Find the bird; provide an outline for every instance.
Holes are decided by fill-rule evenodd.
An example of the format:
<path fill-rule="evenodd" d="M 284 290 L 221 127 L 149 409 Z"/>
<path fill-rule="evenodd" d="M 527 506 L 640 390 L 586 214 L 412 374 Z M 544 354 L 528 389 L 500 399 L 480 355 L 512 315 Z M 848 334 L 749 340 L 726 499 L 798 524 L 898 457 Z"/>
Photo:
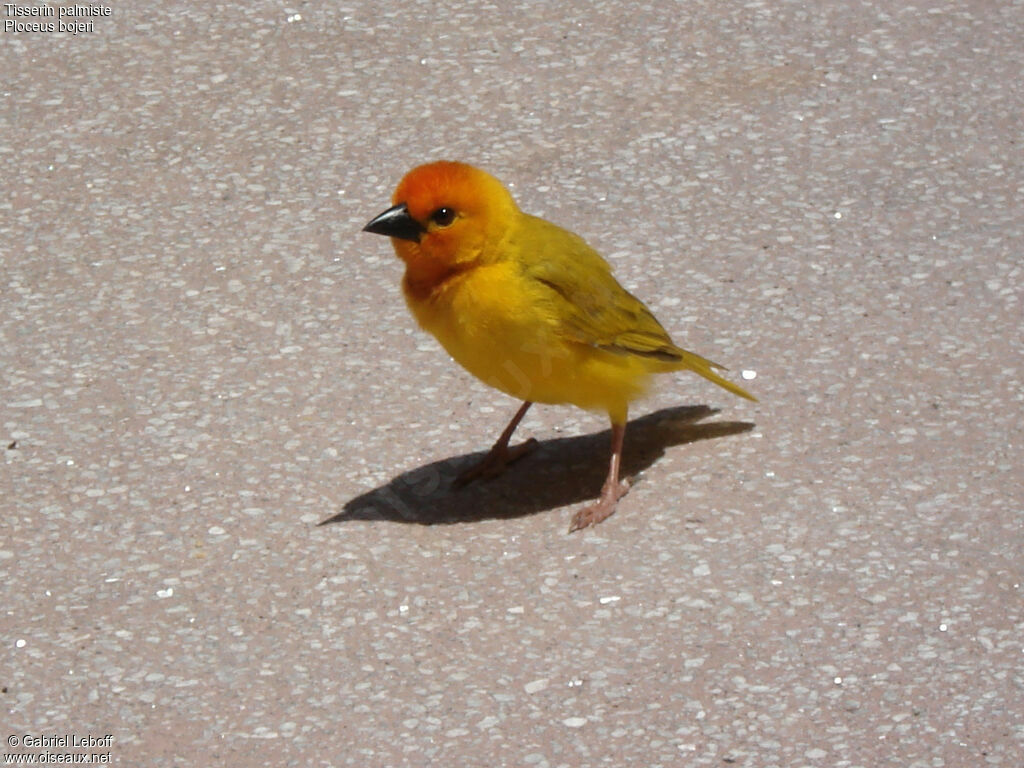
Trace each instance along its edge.
<path fill-rule="evenodd" d="M 676 345 L 648 307 L 616 281 L 609 263 L 578 235 L 546 220 L 521 211 L 508 189 L 493 175 L 466 163 L 444 160 L 416 166 L 402 177 L 393 194 L 392 205 L 367 223 L 363 231 L 388 237 L 405 268 L 401 286 L 408 307 L 418 324 L 438 340 L 451 357 L 482 382 L 524 402 L 482 460 L 456 477 L 455 486 L 496 475 L 538 445 L 534 438 L 510 447 L 511 436 L 533 403 L 566 404 L 607 414 L 611 424 L 611 451 L 607 475 L 596 501 L 574 512 L 569 533 L 600 523 L 615 512 L 618 501 L 629 491 L 631 481 L 619 477 L 629 404 L 648 391 L 651 375 L 689 369 L 737 396 L 756 402 L 753 395 L 718 373 L 725 367 Z"/>

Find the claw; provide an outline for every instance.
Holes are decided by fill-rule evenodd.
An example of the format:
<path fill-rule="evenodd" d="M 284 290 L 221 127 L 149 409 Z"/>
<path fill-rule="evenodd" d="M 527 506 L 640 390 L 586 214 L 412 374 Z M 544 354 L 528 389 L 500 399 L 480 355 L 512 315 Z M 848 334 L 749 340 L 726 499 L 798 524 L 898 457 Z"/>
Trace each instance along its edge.
<path fill-rule="evenodd" d="M 572 533 L 578 530 L 600 523 L 615 512 L 618 500 L 627 494 L 631 486 L 628 480 L 624 480 L 614 485 L 605 484 L 600 497 L 597 502 L 577 511 L 574 515 L 568 532 Z"/>
<path fill-rule="evenodd" d="M 480 462 L 460 473 L 453 482 L 454 488 L 460 488 L 477 479 L 488 479 L 500 475 L 508 466 L 534 450 L 538 446 L 538 441 L 531 437 L 526 441 L 511 448 L 506 445 L 496 444 Z"/>
<path fill-rule="evenodd" d="M 459 474 L 454 481 L 453 486 L 459 488 L 476 479 L 494 477 L 502 473 L 508 465 L 523 457 L 537 446 L 537 442 L 533 437 L 518 446 L 509 449 L 509 442 L 516 428 L 532 404 L 527 400 L 519 409 L 482 461 Z"/>

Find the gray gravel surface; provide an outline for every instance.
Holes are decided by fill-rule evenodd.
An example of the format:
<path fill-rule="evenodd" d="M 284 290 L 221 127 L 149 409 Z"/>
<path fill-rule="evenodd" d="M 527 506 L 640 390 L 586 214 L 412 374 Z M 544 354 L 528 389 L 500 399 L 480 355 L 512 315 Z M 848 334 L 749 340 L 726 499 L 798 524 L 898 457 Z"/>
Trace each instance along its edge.
<path fill-rule="evenodd" d="M 897 2 L 601 3 L 507 6 L 478 3 L 156 3 L 126 0 L 81 33 L 6 31 L 0 34 L 0 487 L 0 700 L 7 753 L 108 754 L 110 763 L 137 766 L 790 766 L 938 768 L 1024 765 L 1024 494 L 1022 490 L 1022 92 L 1024 5 L 1018 0 L 912 5 Z M 386 240 L 359 232 L 410 166 L 442 157 L 474 162 L 508 182 L 523 208 L 577 231 L 608 257 L 624 286 L 646 300 L 678 342 L 725 364 L 762 402 L 743 402 L 691 375 L 668 376 L 632 413 L 625 467 L 639 481 L 611 519 L 587 532 L 566 535 L 571 512 L 598 492 L 607 461 L 606 418 L 567 407 L 534 407 L 519 430 L 541 447 L 498 480 L 453 492 L 449 480 L 490 445 L 518 404 L 470 378 L 408 317 L 398 285 L 402 271 Z M 102 738 L 110 744 L 46 746 L 33 737 Z"/>

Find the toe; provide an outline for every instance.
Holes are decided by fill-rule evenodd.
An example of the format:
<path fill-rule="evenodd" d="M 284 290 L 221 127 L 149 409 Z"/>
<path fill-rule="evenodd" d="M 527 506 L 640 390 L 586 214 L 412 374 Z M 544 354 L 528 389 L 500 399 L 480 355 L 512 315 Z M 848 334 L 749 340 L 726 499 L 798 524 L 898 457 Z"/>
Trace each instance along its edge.
<path fill-rule="evenodd" d="M 614 513 L 616 506 L 615 501 L 603 498 L 595 504 L 586 507 L 580 510 L 574 515 L 569 529 L 569 533 L 591 526 L 598 524 Z"/>

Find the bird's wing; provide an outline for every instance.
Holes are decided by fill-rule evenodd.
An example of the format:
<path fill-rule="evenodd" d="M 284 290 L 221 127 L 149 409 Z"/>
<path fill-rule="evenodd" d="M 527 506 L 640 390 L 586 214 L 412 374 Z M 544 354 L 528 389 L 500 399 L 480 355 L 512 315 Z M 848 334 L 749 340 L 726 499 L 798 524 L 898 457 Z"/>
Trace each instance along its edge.
<path fill-rule="evenodd" d="M 752 400 L 757 400 L 742 388 L 719 375 L 715 370 L 726 370 L 723 366 L 674 344 L 666 331 L 646 306 L 622 287 L 615 279 L 607 262 L 578 236 L 546 221 L 532 217 L 533 223 L 522 243 L 524 276 L 544 288 L 558 326 L 558 332 L 571 341 L 620 354 L 634 355 L 667 364 L 668 369 L 689 369 L 736 395 Z"/>
<path fill-rule="evenodd" d="M 531 217 L 533 226 L 529 228 L 532 235 L 523 245 L 525 277 L 548 288 L 547 299 L 553 303 L 560 333 L 574 341 L 614 352 L 638 355 L 670 362 L 679 361 L 682 350 L 675 346 L 668 334 L 646 306 L 622 287 L 615 279 L 607 262 L 579 237 L 548 222 Z"/>

